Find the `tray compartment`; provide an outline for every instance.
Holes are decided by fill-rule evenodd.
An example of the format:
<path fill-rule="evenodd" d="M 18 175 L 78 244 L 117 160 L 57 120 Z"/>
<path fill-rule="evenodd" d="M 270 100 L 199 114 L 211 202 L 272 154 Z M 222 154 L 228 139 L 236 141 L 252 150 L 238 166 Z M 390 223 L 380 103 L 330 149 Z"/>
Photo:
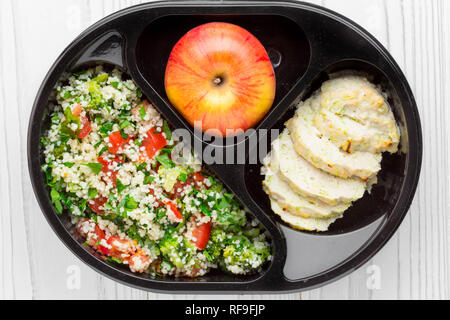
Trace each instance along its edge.
<path fill-rule="evenodd" d="M 40 170 L 40 177 L 42 184 L 46 190 L 45 196 L 50 208 L 57 220 L 58 218 L 63 227 L 77 243 L 81 247 L 94 257 L 103 263 L 120 272 L 135 277 L 136 275 L 129 270 L 128 266 L 120 265 L 104 260 L 99 252 L 95 250 L 91 247 L 85 244 L 85 240 L 78 232 L 76 228 L 72 223 L 67 210 L 64 210 L 60 216 L 51 204 L 49 187 L 45 187 L 45 176 L 44 172 Z M 272 264 L 269 262 L 264 265 L 261 271 L 246 275 L 235 275 L 226 273 L 218 269 L 211 270 L 207 275 L 197 278 L 190 278 L 184 277 L 180 278 L 168 277 L 162 279 L 154 278 L 144 274 L 138 276 L 152 281 L 201 283 L 208 282 L 228 283 L 233 282 L 245 282 L 254 281 L 264 275 Z M 111 71 L 114 67 L 124 68 L 119 65 L 114 65 L 103 61 L 99 55 L 92 56 L 92 51 L 89 46 L 86 51 L 82 53 L 81 57 L 85 56 L 91 58 L 80 59 L 76 59 L 76 62 L 70 65 L 65 71 L 69 73 L 79 71 L 90 67 L 94 67 L 98 65 L 102 65 L 106 71 Z M 38 138 L 43 135 L 49 127 L 48 104 L 51 100 L 48 100 L 43 118 L 41 135 Z M 39 165 L 44 163 L 43 151 L 39 151 Z M 123 69 L 125 77 L 131 78 Z M 39 150 L 41 150 L 41 145 L 38 141 Z M 266 221 L 265 225 L 270 224 Z"/>
<path fill-rule="evenodd" d="M 276 107 L 283 98 L 306 71 L 310 62 L 310 46 L 307 38 L 300 26 L 290 19 L 280 15 L 260 14 L 236 14 L 219 15 L 210 14 L 188 15 L 167 15 L 157 19 L 148 24 L 140 35 L 136 43 L 135 56 L 137 67 L 142 76 L 159 95 L 164 101 L 171 108 L 181 117 L 182 117 L 175 108 L 171 106 L 165 93 L 164 82 L 165 68 L 171 51 L 176 42 L 187 32 L 198 25 L 210 22 L 229 22 L 240 26 L 246 29 L 258 38 L 266 49 L 271 59 L 276 75 L 276 95 L 272 109 Z"/>
<path fill-rule="evenodd" d="M 116 31 L 111 31 L 101 36 L 87 47 L 77 60 L 71 67 L 72 70 L 85 68 L 86 67 L 97 64 L 111 64 L 119 67 L 125 70 L 125 65 L 123 55 L 123 50 L 124 40 L 121 34 Z"/>
<path fill-rule="evenodd" d="M 378 175 L 378 183 L 374 185 L 370 194 L 367 193 L 345 212 L 344 217 L 333 223 L 327 232 L 313 233 L 319 235 L 327 235 L 340 234 L 353 231 L 366 226 L 392 210 L 397 202 L 404 180 L 407 154 L 405 152 L 407 148 L 400 147 L 403 151 L 395 154 L 383 153 L 382 167 Z M 314 79 L 301 95 L 303 99 L 296 98 L 293 103 L 285 112 L 272 129 L 276 129 L 280 132 L 285 128 L 284 123 L 294 116 L 298 101 L 306 99 L 321 86 L 323 82 L 329 79 L 329 74 L 345 70 L 354 70 L 371 76 L 371 81 L 388 93 L 389 97 L 388 101 L 394 111 L 396 119 L 400 127 L 404 127 L 405 121 L 404 113 L 397 92 L 388 78 L 382 71 L 370 63 L 362 60 L 350 59 L 333 63 L 316 75 Z M 262 199 L 259 204 L 265 213 L 275 217 L 276 221 L 286 225 L 271 209 L 269 198 L 262 189 L 262 183 L 264 176 L 260 174 L 261 163 L 251 165 L 245 165 L 245 178 L 246 188 L 251 198 Z M 402 129 L 402 144 L 407 144 L 408 140 L 407 133 Z M 269 141 L 273 141 L 277 136 L 272 134 Z"/>

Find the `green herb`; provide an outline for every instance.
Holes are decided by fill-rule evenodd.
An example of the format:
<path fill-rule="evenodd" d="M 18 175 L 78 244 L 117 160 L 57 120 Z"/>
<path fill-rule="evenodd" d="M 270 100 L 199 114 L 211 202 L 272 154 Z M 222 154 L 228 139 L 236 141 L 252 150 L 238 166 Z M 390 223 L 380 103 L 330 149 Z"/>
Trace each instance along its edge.
<path fill-rule="evenodd" d="M 174 146 L 167 146 L 169 147 L 165 147 L 161 149 L 161 152 L 165 153 L 169 155 L 172 153 Z"/>
<path fill-rule="evenodd" d="M 115 123 L 107 122 L 100 127 L 99 131 L 102 136 L 108 136 L 111 131 L 112 131 L 114 124 Z"/>
<path fill-rule="evenodd" d="M 61 196 L 59 192 L 54 188 L 52 188 L 50 193 L 51 201 L 55 206 L 56 210 L 57 210 L 58 214 L 62 214 L 63 209 L 62 207 L 61 200 Z"/>
<path fill-rule="evenodd" d="M 65 119 L 62 123 L 61 126 L 61 131 L 62 135 L 75 138 L 76 136 L 77 138 L 76 132 L 80 126 L 81 122 L 79 118 L 74 116 L 73 117 L 72 111 L 70 107 L 66 107 L 64 111 Z M 70 125 L 74 123 L 77 125 L 77 129 L 73 130 Z"/>
<path fill-rule="evenodd" d="M 87 164 L 82 164 L 85 166 L 89 167 L 95 174 L 99 174 L 102 169 L 103 165 L 100 163 L 89 163 Z"/>
<path fill-rule="evenodd" d="M 126 209 L 133 210 L 137 208 L 138 207 L 138 203 L 135 201 L 133 197 L 128 197 L 128 195 L 127 195 L 125 203 L 125 207 Z"/>
<path fill-rule="evenodd" d="M 89 188 L 88 193 L 88 195 L 89 199 L 93 199 L 97 196 L 98 192 L 97 189 L 93 188 Z"/>
<path fill-rule="evenodd" d="M 156 208 L 156 217 L 157 221 L 161 220 L 165 215 L 166 217 L 166 210 L 162 208 L 158 208 L 157 210 Z"/>
<path fill-rule="evenodd" d="M 146 169 L 147 165 L 147 163 L 145 162 L 144 162 L 140 163 L 140 164 L 136 166 L 137 171 L 142 171 Z"/>
<path fill-rule="evenodd" d="M 179 180 L 184 183 L 185 182 L 187 181 L 187 174 L 182 172 L 178 177 L 178 181 Z"/>
<path fill-rule="evenodd" d="M 104 146 L 100 151 L 98 155 L 100 156 L 109 149 L 108 148 L 107 146 Z"/>
<path fill-rule="evenodd" d="M 200 209 L 203 214 L 209 216 L 211 216 L 211 211 L 209 207 L 202 202 L 200 205 Z"/>
<path fill-rule="evenodd" d="M 131 114 L 131 110 L 128 109 L 128 107 L 123 107 L 125 108 L 122 108 L 119 114 L 119 117 L 117 117 L 121 120 L 124 120 L 125 121 L 129 118 Z"/>
<path fill-rule="evenodd" d="M 108 74 L 104 73 L 104 74 L 99 75 L 92 80 L 96 81 L 98 83 L 103 83 L 107 81 L 109 77 Z"/>
<path fill-rule="evenodd" d="M 206 251 L 203 252 L 206 257 L 210 262 L 214 262 L 213 258 L 211 256 L 208 252 L 209 251 L 204 250 Z"/>
<path fill-rule="evenodd" d="M 175 167 L 175 163 L 169 158 L 167 154 L 161 154 L 163 155 L 156 156 L 156 160 L 165 168 L 171 168 Z"/>
<path fill-rule="evenodd" d="M 123 129 L 131 125 L 131 123 L 127 120 L 126 120 L 122 122 L 119 127 L 121 128 L 119 129 Z"/>
<path fill-rule="evenodd" d="M 78 206 L 78 207 L 80 211 L 81 212 L 83 213 L 85 211 L 87 203 L 87 200 L 85 199 L 83 199 Z"/>
<path fill-rule="evenodd" d="M 114 81 L 116 82 L 111 82 L 111 85 L 115 88 L 117 89 L 119 84 L 119 82 L 118 82 Z"/>
<path fill-rule="evenodd" d="M 69 142 L 70 137 L 69 135 L 62 133 L 61 132 L 60 137 L 61 144 L 67 144 L 68 140 Z"/>
<path fill-rule="evenodd" d="M 136 94 L 137 92 L 137 95 L 139 98 L 142 97 L 142 92 L 140 88 L 138 88 Z"/>
<path fill-rule="evenodd" d="M 233 199 L 234 195 L 229 193 L 224 193 L 224 195 L 225 199 L 231 202 Z"/>
<path fill-rule="evenodd" d="M 96 147 L 100 146 L 100 144 L 104 141 L 101 140 L 95 144 L 94 147 L 94 148 L 98 148 Z"/>
<path fill-rule="evenodd" d="M 144 178 L 144 184 L 149 184 L 154 182 L 155 178 L 156 177 L 150 176 L 148 176 Z"/>
<path fill-rule="evenodd" d="M 118 177 L 116 180 L 117 182 L 117 186 L 118 194 L 120 194 L 126 187 L 121 181 Z"/>
<path fill-rule="evenodd" d="M 72 95 L 70 91 L 65 91 L 64 95 L 62 96 L 66 99 L 68 99 L 72 97 Z"/>
<path fill-rule="evenodd" d="M 172 134 L 167 122 L 167 121 L 164 120 L 163 127 L 163 131 L 165 134 L 167 140 L 171 140 L 172 138 Z"/>
<path fill-rule="evenodd" d="M 128 135 L 122 130 L 124 129 L 120 129 L 120 133 L 123 139 L 127 140 L 128 139 Z"/>
<path fill-rule="evenodd" d="M 104 118 L 102 116 L 98 115 L 96 115 L 94 120 L 95 120 L 96 123 L 100 125 L 102 122 Z"/>
<path fill-rule="evenodd" d="M 71 168 L 75 165 L 74 164 L 73 162 L 65 162 L 63 163 L 66 167 Z"/>
<path fill-rule="evenodd" d="M 40 140 L 43 146 L 46 146 L 48 144 L 49 140 L 48 138 L 41 137 Z"/>
<path fill-rule="evenodd" d="M 124 83 L 122 83 L 123 86 L 130 91 L 134 91 Z"/>
<path fill-rule="evenodd" d="M 123 262 L 122 260 L 114 257 L 107 257 L 107 259 L 108 261 L 117 263 L 122 264 Z"/>
<path fill-rule="evenodd" d="M 141 105 L 141 107 L 139 109 L 139 113 L 142 120 L 146 120 L 144 119 L 146 115 L 146 110 L 144 106 L 145 105 Z"/>
<path fill-rule="evenodd" d="M 219 208 L 217 209 L 224 209 L 230 206 L 230 203 L 226 200 L 225 196 L 224 198 L 222 198 L 220 202 L 217 207 Z"/>

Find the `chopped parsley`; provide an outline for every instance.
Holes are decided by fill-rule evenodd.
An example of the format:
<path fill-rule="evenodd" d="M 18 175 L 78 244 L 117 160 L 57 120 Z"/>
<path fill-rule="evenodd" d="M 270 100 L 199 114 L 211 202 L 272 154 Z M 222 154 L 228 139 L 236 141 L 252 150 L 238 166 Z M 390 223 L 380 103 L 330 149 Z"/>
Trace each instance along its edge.
<path fill-rule="evenodd" d="M 165 168 L 171 168 L 175 167 L 175 163 L 169 158 L 167 154 L 164 153 L 164 154 L 159 155 L 155 157 L 158 162 Z"/>
<path fill-rule="evenodd" d="M 103 165 L 100 163 L 89 163 L 87 164 L 82 164 L 85 166 L 89 167 L 95 174 L 99 174 L 102 169 Z"/>

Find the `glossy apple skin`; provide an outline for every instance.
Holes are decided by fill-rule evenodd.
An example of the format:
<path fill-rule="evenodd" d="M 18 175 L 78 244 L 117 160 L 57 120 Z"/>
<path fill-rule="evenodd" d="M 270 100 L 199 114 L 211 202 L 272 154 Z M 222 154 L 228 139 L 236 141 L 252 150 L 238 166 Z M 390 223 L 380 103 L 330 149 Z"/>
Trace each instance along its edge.
<path fill-rule="evenodd" d="M 275 95 L 276 81 L 274 71 L 267 52 L 259 40 L 246 30 L 238 26 L 228 23 L 214 22 L 198 26 L 187 33 L 177 42 L 171 53 L 167 64 L 165 76 L 165 87 L 167 95 L 170 101 L 185 118 L 193 125 L 197 121 L 202 121 L 202 131 L 216 129 L 217 135 L 230 136 L 226 129 L 235 130 L 239 129 L 246 130 L 252 127 L 260 121 L 272 106 Z"/>

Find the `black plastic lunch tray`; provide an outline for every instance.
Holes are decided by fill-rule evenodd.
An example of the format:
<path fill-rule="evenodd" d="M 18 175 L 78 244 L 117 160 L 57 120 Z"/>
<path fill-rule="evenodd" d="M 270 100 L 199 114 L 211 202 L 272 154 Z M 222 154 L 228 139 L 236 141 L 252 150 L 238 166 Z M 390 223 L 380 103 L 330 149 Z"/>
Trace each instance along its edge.
<path fill-rule="evenodd" d="M 145 290 L 164 292 L 206 292 L 252 293 L 300 291 L 320 286 L 347 275 L 369 260 L 392 236 L 406 214 L 413 198 L 419 178 L 422 154 L 422 141 L 419 115 L 413 95 L 403 73 L 386 49 L 370 34 L 352 21 L 325 8 L 300 2 L 222 1 L 175 1 L 150 3 L 124 9 L 101 20 L 85 31 L 67 47 L 51 68 L 38 92 L 31 115 L 28 136 L 28 163 L 34 190 L 42 210 L 51 226 L 65 245 L 82 260 L 97 271 L 119 282 Z M 102 260 L 95 251 L 82 245 L 82 241 L 66 213 L 59 217 L 52 206 L 41 168 L 43 160 L 40 138 L 48 127 L 48 103 L 53 87 L 64 71 L 71 71 L 101 63 L 120 67 L 131 77 L 174 128 L 193 129 L 170 104 L 164 90 L 164 75 L 166 63 L 173 46 L 187 31 L 201 24 L 214 21 L 229 22 L 243 27 L 256 36 L 267 49 L 275 70 L 277 83 L 275 101 L 270 111 L 256 127 L 257 134 L 266 129 L 282 129 L 286 120 L 293 116 L 296 104 L 310 95 L 333 72 L 349 69 L 365 72 L 373 76 L 373 81 L 389 94 L 389 100 L 402 134 L 401 152 L 393 155 L 384 154 L 378 181 L 371 192 L 358 201 L 324 233 L 298 231 L 285 224 L 271 211 L 268 197 L 262 190 L 261 164 L 216 164 L 208 166 L 259 220 L 270 234 L 274 252 L 273 259 L 259 273 L 245 276 L 235 276 L 214 270 L 200 278 L 171 278 L 153 279 L 146 275 L 134 274 L 125 268 Z M 266 138 L 258 134 L 261 143 Z M 237 148 L 235 144 L 227 148 Z"/>

